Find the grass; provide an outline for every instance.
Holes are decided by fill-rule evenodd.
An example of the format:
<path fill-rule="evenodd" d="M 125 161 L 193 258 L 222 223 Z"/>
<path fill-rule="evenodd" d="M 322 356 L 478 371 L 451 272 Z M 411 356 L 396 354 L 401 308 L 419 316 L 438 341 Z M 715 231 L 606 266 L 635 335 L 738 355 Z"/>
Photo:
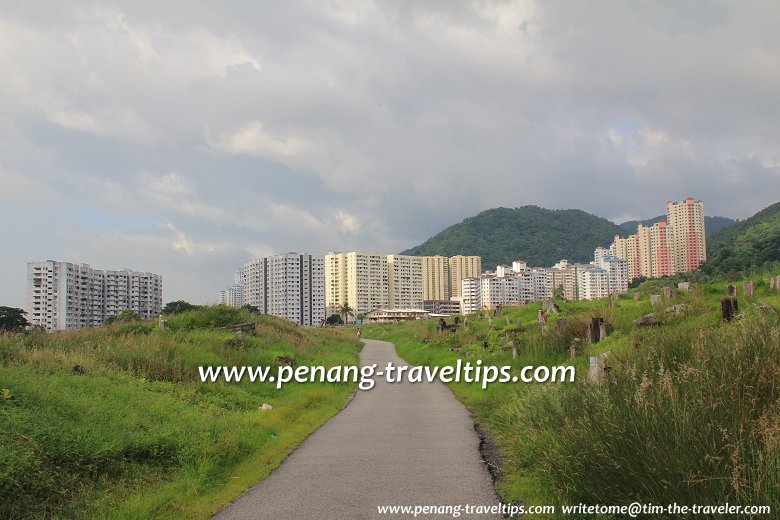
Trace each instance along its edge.
<path fill-rule="evenodd" d="M 333 366 L 356 364 L 360 343 L 334 330 L 305 330 L 283 320 L 218 306 L 172 316 L 165 331 L 153 323 L 137 322 L 63 333 L 32 332 L 18 337 L 0 336 L 0 480 L 0 518 L 206 518 L 266 476 L 310 433 L 340 409 L 354 389 L 352 384 L 288 384 L 279 391 L 270 383 L 199 383 L 197 367 L 201 365 L 275 365 L 277 356 L 292 357 L 297 364 Z M 257 337 L 247 336 L 243 346 L 236 342 L 234 332 L 217 327 L 251 320 L 257 323 Z M 258 409 L 265 401 L 274 407 L 265 413 Z"/>
<path fill-rule="evenodd" d="M 485 316 L 470 315 L 468 331 L 461 328 L 454 335 L 439 335 L 435 320 L 365 326 L 365 336 L 394 342 L 400 355 L 412 364 L 450 366 L 459 358 L 482 359 L 485 364 L 512 365 L 515 371 L 527 365 L 575 365 L 578 380 L 562 384 L 493 384 L 484 392 L 478 384 L 451 383 L 454 394 L 472 411 L 475 421 L 492 434 L 503 456 L 503 477 L 495 486 L 504 502 L 535 504 L 628 504 L 634 501 L 649 503 L 771 505 L 776 511 L 780 504 L 780 293 L 768 290 L 769 273 L 754 276 L 756 295 L 751 298 L 740 297 L 741 318 L 728 324 L 720 320 L 720 297 L 725 294 L 726 281 L 698 285 L 689 293 L 674 294 L 659 310 L 650 306 L 648 294 L 662 294 L 663 281 L 649 281 L 611 305 L 606 301 L 561 303 L 561 315 L 552 317 L 546 332 L 535 322 L 540 303 L 508 309 L 490 324 Z M 585 338 L 590 317 L 602 317 L 615 328 L 605 341 L 594 344 L 583 341 L 581 354 L 570 358 L 568 352 L 574 338 Z M 608 351 L 611 369 L 603 386 L 586 382 L 588 358 Z M 654 311 L 664 325 L 637 330 L 632 321 Z M 678 315 L 664 312 L 664 307 L 679 303 L 686 304 L 686 311 Z M 554 322 L 562 317 L 568 321 L 558 332 Z M 512 360 L 511 347 L 518 348 L 519 357 Z"/>

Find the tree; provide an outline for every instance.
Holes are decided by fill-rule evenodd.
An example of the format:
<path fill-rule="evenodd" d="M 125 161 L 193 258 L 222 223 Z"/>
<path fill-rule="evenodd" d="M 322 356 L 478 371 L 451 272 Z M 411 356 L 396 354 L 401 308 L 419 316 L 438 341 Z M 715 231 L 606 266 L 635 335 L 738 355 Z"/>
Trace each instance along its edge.
<path fill-rule="evenodd" d="M 169 315 L 176 314 L 192 310 L 199 308 L 199 306 L 195 305 L 183 300 L 179 300 L 170 302 L 165 305 L 162 310 L 162 314 Z"/>
<path fill-rule="evenodd" d="M 250 312 L 251 313 L 259 313 L 260 311 L 259 307 L 250 304 L 246 304 L 241 307 L 241 308 Z"/>
<path fill-rule="evenodd" d="M 349 319 L 349 316 L 354 316 L 354 309 L 351 308 L 347 302 L 346 302 L 338 308 L 338 312 L 342 317 L 344 323 L 347 323 Z"/>
<path fill-rule="evenodd" d="M 344 323 L 340 315 L 334 313 L 325 320 L 325 324 L 328 325 L 340 325 Z"/>
<path fill-rule="evenodd" d="M 357 321 L 362 325 L 363 323 L 366 318 L 366 314 L 364 313 L 360 313 L 355 316 Z"/>
<path fill-rule="evenodd" d="M 0 331 L 7 332 L 17 332 L 23 330 L 30 325 L 25 316 L 26 312 L 22 309 L 2 306 L 0 306 Z"/>
<path fill-rule="evenodd" d="M 105 325 L 109 325 L 113 323 L 127 323 L 141 321 L 139 314 L 133 309 L 125 309 L 118 315 L 109 317 L 103 322 Z"/>

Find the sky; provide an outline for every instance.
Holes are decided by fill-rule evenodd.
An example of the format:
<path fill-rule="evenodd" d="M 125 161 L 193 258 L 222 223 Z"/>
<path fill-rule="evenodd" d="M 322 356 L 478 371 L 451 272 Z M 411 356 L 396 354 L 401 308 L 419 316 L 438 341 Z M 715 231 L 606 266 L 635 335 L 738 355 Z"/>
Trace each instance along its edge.
<path fill-rule="evenodd" d="M 232 280 L 234 270 L 251 258 L 281 252 L 374 251 L 392 253 L 416 245 L 446 227 L 488 208 L 532 204 L 548 208 L 578 208 L 618 222 L 663 214 L 667 200 L 703 199 L 706 214 L 745 218 L 780 199 L 780 12 L 777 2 L 661 2 L 325 1 L 295 2 L 246 1 L 0 2 L 0 305 L 25 306 L 26 262 L 49 259 L 87 263 L 98 269 L 130 268 L 164 275 L 164 301 L 213 302 Z"/>

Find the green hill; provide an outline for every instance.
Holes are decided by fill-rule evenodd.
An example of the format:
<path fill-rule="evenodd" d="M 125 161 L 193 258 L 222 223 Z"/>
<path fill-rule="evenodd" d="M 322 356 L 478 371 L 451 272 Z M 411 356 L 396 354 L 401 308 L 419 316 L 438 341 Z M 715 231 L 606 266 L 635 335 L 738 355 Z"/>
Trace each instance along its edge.
<path fill-rule="evenodd" d="M 707 239 L 708 260 L 702 269 L 708 273 L 734 273 L 743 272 L 763 266 L 770 262 L 780 261 L 780 201 L 762 210 L 751 217 L 722 230 Z"/>
<path fill-rule="evenodd" d="M 609 246 L 616 234 L 627 235 L 624 229 L 606 219 L 578 210 L 551 210 L 529 205 L 517 208 L 497 208 L 484 211 L 444 230 L 422 244 L 402 252 L 409 255 L 481 255 L 484 268 L 490 268 L 519 258 L 534 266 L 550 266 L 564 258 L 576 262 L 592 261 L 594 249 L 598 246 Z"/>
<path fill-rule="evenodd" d="M 736 220 L 727 217 L 715 216 L 705 216 L 705 228 L 707 236 L 711 236 L 719 231 L 735 224 Z M 630 233 L 635 233 L 640 223 L 644 226 L 651 226 L 655 223 L 661 220 L 666 219 L 666 215 L 660 215 L 650 219 L 640 220 L 642 221 L 633 220 L 621 223 L 620 226 L 621 227 Z"/>

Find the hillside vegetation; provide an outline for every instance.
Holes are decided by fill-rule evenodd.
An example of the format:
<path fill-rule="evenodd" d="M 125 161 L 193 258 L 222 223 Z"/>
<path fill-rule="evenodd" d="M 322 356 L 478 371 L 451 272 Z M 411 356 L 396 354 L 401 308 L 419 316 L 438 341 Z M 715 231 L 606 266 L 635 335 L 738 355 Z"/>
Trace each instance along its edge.
<path fill-rule="evenodd" d="M 746 272 L 752 269 L 761 268 L 772 262 L 780 262 L 780 201 L 766 208 L 749 218 L 723 230 L 713 235 L 707 242 L 708 260 L 701 270 L 708 274 L 721 274 L 726 275 Z"/>
<path fill-rule="evenodd" d="M 498 208 L 484 211 L 444 230 L 422 244 L 402 252 L 409 255 L 478 255 L 482 257 L 483 268 L 491 268 L 503 263 L 510 263 L 515 259 L 523 259 L 531 266 L 550 266 L 564 258 L 574 262 L 592 261 L 594 249 L 598 246 L 609 246 L 617 233 L 624 237 L 627 233 L 624 229 L 606 219 L 578 210 L 551 210 L 533 206 L 524 206 L 517 208 Z"/>
<path fill-rule="evenodd" d="M 290 357 L 296 364 L 337 365 L 357 364 L 358 342 L 332 330 L 305 330 L 287 321 L 218 305 L 172 316 L 165 331 L 148 322 L 119 323 L 106 327 L 59 333 L 32 332 L 18 336 L 0 335 L 0 518 L 206 518 L 260 480 L 285 458 L 305 437 L 342 407 L 355 386 L 350 384 L 289 384 L 278 391 L 271 383 L 200 383 L 198 365 L 276 365 L 278 356 Z M 258 336 L 246 336 L 242 345 L 234 332 L 218 327 L 254 320 Z M 264 402 L 273 406 L 271 411 L 258 410 Z"/>
<path fill-rule="evenodd" d="M 661 307 L 651 308 L 648 295 L 661 293 L 663 280 L 652 280 L 608 306 L 608 301 L 559 302 L 561 314 L 552 314 L 545 330 L 535 321 L 539 303 L 504 309 L 504 315 L 489 322 L 484 312 L 469 316 L 467 330 L 461 325 L 454 334 L 437 332 L 435 320 L 366 326 L 363 330 L 368 336 L 394 342 L 400 355 L 413 364 L 437 366 L 454 365 L 458 359 L 483 360 L 485 365 L 511 365 L 515 376 L 523 366 L 573 365 L 578 373 L 574 383 L 554 384 L 494 383 L 483 391 L 479 384 L 457 383 L 450 385 L 456 396 L 471 410 L 479 426 L 489 432 L 502 454 L 501 478 L 495 484 L 503 502 L 537 504 L 628 504 L 634 501 L 647 503 L 771 505 L 776 512 L 780 504 L 780 292 L 770 291 L 768 280 L 775 272 L 754 277 L 756 296 L 739 298 L 740 314 L 733 322 L 722 322 L 719 303 L 726 290 L 726 280 L 696 285 L 690 293 L 676 291 Z M 590 317 L 602 317 L 613 329 L 606 339 L 594 344 L 586 340 Z M 601 385 L 587 381 L 589 357 L 606 353 L 607 372 Z M 661 325 L 637 329 L 633 321 L 654 311 Z M 571 358 L 569 350 L 577 337 L 582 340 L 580 350 Z M 518 347 L 518 359 L 512 359 L 511 347 Z M 680 312 L 664 312 L 674 304 Z M 559 330 L 557 320 L 566 319 Z"/>

